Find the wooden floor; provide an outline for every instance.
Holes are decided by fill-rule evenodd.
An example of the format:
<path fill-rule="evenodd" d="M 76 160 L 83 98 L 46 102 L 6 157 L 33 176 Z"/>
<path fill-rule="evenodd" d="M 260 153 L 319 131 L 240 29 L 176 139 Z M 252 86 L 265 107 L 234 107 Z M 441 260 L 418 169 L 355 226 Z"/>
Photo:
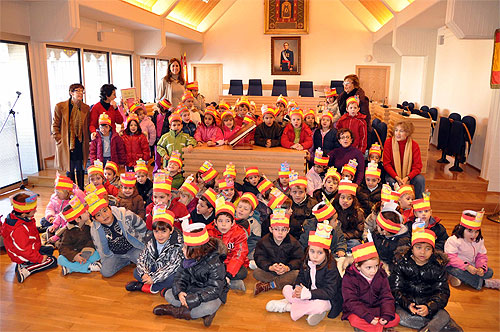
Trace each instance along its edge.
<path fill-rule="evenodd" d="M 201 321 L 184 321 L 166 317 L 157 317 L 151 313 L 155 305 L 166 303 L 160 296 L 126 292 L 124 285 L 132 279 L 133 266 L 127 267 L 111 278 L 105 279 L 98 273 L 62 276 L 59 268 L 33 275 L 20 285 L 15 279 L 14 266 L 3 249 L 0 253 L 0 273 L 2 277 L 0 288 L 0 331 L 181 331 L 207 331 Z M 269 300 L 283 298 L 277 290 L 254 297 L 252 291 L 255 279 L 250 275 L 245 281 L 247 292 L 230 291 L 227 302 L 218 312 L 209 331 L 296 331 L 306 329 L 312 331 L 352 331 L 350 325 L 339 318 L 323 320 L 317 327 L 309 327 L 304 319 L 292 323 L 289 314 L 267 313 L 264 307 Z M 477 179 L 477 171 L 467 168 L 465 173 L 456 175 L 447 171 L 448 166 L 435 163 L 434 159 L 430 159 L 426 176 L 427 183 L 452 203 L 444 205 L 433 213 L 440 218 L 450 234 L 453 227 L 459 220 L 461 208 L 464 202 L 478 203 L 484 193 L 484 184 Z M 500 331 L 500 291 L 487 289 L 476 291 L 464 285 L 457 288 L 451 287 L 451 296 L 447 309 L 453 318 L 467 331 Z M 496 277 L 500 276 L 499 224 L 484 219 L 482 230 L 488 251 L 489 265 L 495 272 Z M 41 219 L 52 190 L 46 186 L 32 188 L 41 195 L 36 219 Z M 0 214 L 6 215 L 11 209 L 6 194 L 0 197 Z M 472 188 L 469 196 L 458 190 L 463 186 L 462 181 Z M 490 194 L 484 199 L 495 200 L 499 195 Z M 397 331 L 410 331 L 399 326 Z M 437 154 L 433 151 L 431 158 Z M 446 180 L 443 185 L 440 180 Z"/>

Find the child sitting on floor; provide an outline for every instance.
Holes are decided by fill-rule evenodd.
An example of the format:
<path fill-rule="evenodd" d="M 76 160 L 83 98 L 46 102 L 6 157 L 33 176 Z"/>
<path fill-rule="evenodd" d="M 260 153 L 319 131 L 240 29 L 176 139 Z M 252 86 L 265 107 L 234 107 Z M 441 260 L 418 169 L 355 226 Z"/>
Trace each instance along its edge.
<path fill-rule="evenodd" d="M 196 208 L 198 202 L 198 198 L 196 196 L 199 190 L 198 186 L 196 184 L 192 175 L 190 175 L 184 182 L 179 189 L 179 202 L 185 205 L 189 213 L 192 213 Z"/>
<path fill-rule="evenodd" d="M 338 187 L 340 180 L 340 175 L 335 167 L 330 167 L 327 171 L 323 180 L 323 185 L 321 188 L 314 191 L 312 196 L 319 202 L 326 198 L 328 200 L 332 203 L 336 195 L 337 195 Z"/>
<path fill-rule="evenodd" d="M 295 109 L 290 112 L 290 122 L 292 123 L 287 124 L 285 128 L 281 137 L 281 146 L 286 148 L 293 149 L 300 151 L 309 149 L 312 145 L 312 132 L 308 126 L 303 122 L 303 115 L 301 109 Z"/>
<path fill-rule="evenodd" d="M 385 179 L 386 175 L 386 173 L 383 166 L 382 157 L 382 153 L 381 146 L 377 143 L 373 143 L 369 149 L 368 155 L 367 166 L 369 163 L 373 163 L 377 164 L 377 168 L 381 170 L 381 179 Z"/>
<path fill-rule="evenodd" d="M 286 195 L 289 195 L 290 191 L 289 183 L 290 167 L 288 163 L 284 162 L 283 164 L 282 162 L 280 169 L 278 173 L 278 177 L 273 183 L 274 186 L 281 191 Z"/>
<path fill-rule="evenodd" d="M 92 165 L 88 167 L 87 171 L 89 182 L 93 184 L 96 188 L 101 185 L 104 186 L 108 194 L 116 198 L 119 192 L 118 188 L 112 185 L 108 182 L 104 176 L 103 163 L 96 159 Z"/>
<path fill-rule="evenodd" d="M 312 209 L 318 202 L 313 198 L 306 194 L 307 182 L 306 177 L 298 176 L 298 172 L 292 171 L 290 175 L 290 196 L 292 200 L 292 213 L 290 219 L 290 234 L 299 240 L 303 231 L 303 224 L 309 219 L 313 219 Z"/>
<path fill-rule="evenodd" d="M 236 224 L 240 226 L 245 230 L 247 237 L 247 241 L 249 254 L 248 255 L 249 259 L 253 259 L 254 254 L 254 250 L 257 242 L 261 239 L 261 230 L 260 217 L 259 212 L 255 210 L 258 204 L 258 199 L 253 193 L 248 192 L 241 195 L 240 199 L 238 201 L 235 211 L 235 220 Z"/>
<path fill-rule="evenodd" d="M 313 196 L 314 190 L 321 189 L 323 181 L 324 174 L 328 167 L 329 157 L 324 155 L 322 150 L 319 148 L 315 151 L 314 162 L 314 166 L 308 171 L 306 175 L 307 179 L 307 195 Z"/>
<path fill-rule="evenodd" d="M 259 195 L 259 191 L 257 187 L 261 180 L 262 179 L 260 175 L 259 170 L 257 167 L 246 167 L 245 170 L 245 177 L 243 181 L 242 190 L 244 192 L 249 192 L 255 195 Z"/>
<path fill-rule="evenodd" d="M 202 195 L 199 199 L 195 209 L 191 213 L 191 219 L 193 223 L 202 223 L 206 225 L 210 224 L 215 218 L 215 202 L 217 197 L 217 193 L 211 188 L 208 188 Z"/>
<path fill-rule="evenodd" d="M 219 193 L 225 200 L 234 204 L 239 198 L 240 197 L 240 193 L 234 188 L 234 182 L 233 178 L 228 176 L 224 179 L 222 179 L 218 181 L 218 185 Z"/>
<path fill-rule="evenodd" d="M 338 220 L 340 221 L 342 230 L 347 243 L 347 251 L 350 252 L 353 247 L 362 243 L 361 242 L 364 225 L 364 217 L 362 209 L 359 206 L 356 196 L 357 185 L 356 184 L 346 180 L 342 180 L 339 185 L 338 194 L 334 200 L 333 205 L 338 214 Z"/>
<path fill-rule="evenodd" d="M 131 172 L 126 173 L 121 175 L 121 189 L 118 195 L 118 207 L 124 207 L 128 210 L 133 212 L 137 215 L 144 220 L 145 218 L 145 208 L 143 198 L 139 194 L 135 186 L 136 184 L 136 180 L 135 173 Z"/>
<path fill-rule="evenodd" d="M 138 160 L 134 168 L 135 174 L 137 180 L 136 187 L 144 202 L 145 206 L 151 202 L 152 193 L 153 187 L 153 182 L 148 177 L 148 169 L 145 160 Z"/>
<path fill-rule="evenodd" d="M 381 200 L 381 187 L 380 183 L 381 179 L 380 175 L 381 173 L 380 169 L 377 169 L 377 164 L 373 163 L 369 163 L 367 168 L 365 172 L 365 181 L 358 187 L 357 192 L 357 198 L 366 216 L 370 214 L 372 210 L 373 205 Z"/>
<path fill-rule="evenodd" d="M 205 111 L 203 122 L 197 127 L 194 137 L 195 140 L 200 144 L 206 143 L 208 147 L 212 146 L 223 145 L 223 134 L 221 128 L 216 124 L 217 116 L 217 112 L 213 106 L 208 106 Z"/>
<path fill-rule="evenodd" d="M 365 241 L 367 240 L 368 232 L 374 233 L 377 229 L 377 218 L 381 210 L 385 204 L 391 201 L 393 202 L 397 202 L 400 196 L 399 192 L 391 190 L 391 186 L 387 184 L 383 184 L 381 191 L 381 202 L 375 203 L 372 207 L 371 213 L 365 218 L 365 222 L 363 234 L 363 240 Z"/>
<path fill-rule="evenodd" d="M 171 151 L 170 157 L 168 161 L 166 170 L 169 176 L 172 180 L 172 188 L 179 189 L 182 184 L 183 184 L 184 180 L 183 171 L 182 172 L 183 163 L 181 157 L 181 153 L 177 151 Z"/>
<path fill-rule="evenodd" d="M 367 124 L 365 118 L 367 116 L 359 112 L 359 99 L 358 95 L 347 98 L 346 102 L 347 112 L 338 119 L 337 124 L 337 129 L 347 128 L 351 130 L 354 135 L 354 141 L 351 146 L 358 148 L 364 155 L 367 147 Z"/>
<path fill-rule="evenodd" d="M 352 159 L 348 161 L 348 163 L 343 166 L 341 170 L 341 178 L 352 182 L 354 181 L 355 176 L 358 164 L 356 160 Z"/>
<path fill-rule="evenodd" d="M 255 145 L 261 146 L 269 148 L 279 146 L 281 145 L 281 137 L 283 129 L 276 121 L 277 110 L 270 108 L 269 109 L 266 105 L 262 105 L 263 122 L 256 127 L 254 136 L 255 140 Z"/>
<path fill-rule="evenodd" d="M 197 143 L 195 139 L 187 134 L 182 132 L 182 120 L 179 114 L 175 113 L 169 117 L 170 127 L 170 131 L 162 136 L 161 137 L 157 144 L 157 151 L 163 159 L 163 167 L 166 167 L 168 159 L 172 152 L 173 151 L 177 151 L 181 153 L 181 156 L 185 152 L 191 152 Z"/>
<path fill-rule="evenodd" d="M 415 195 L 412 186 L 407 184 L 402 186 L 398 189 L 399 195 L 400 193 L 399 201 L 399 205 L 402 210 L 403 210 L 402 214 L 404 219 L 404 223 L 407 223 L 412 216 L 414 215 L 413 204 L 412 204 L 415 197 Z"/>
<path fill-rule="evenodd" d="M 120 182 L 119 169 L 118 165 L 114 162 L 110 160 L 110 161 L 106 162 L 104 169 L 104 176 L 109 183 L 119 189 L 120 187 Z"/>
<path fill-rule="evenodd" d="M 200 189 L 198 196 L 203 194 L 206 189 L 211 188 L 215 190 L 215 186 L 218 175 L 218 172 L 213 168 L 213 164 L 209 161 L 205 161 L 200 167 L 196 175 L 197 183 Z"/>

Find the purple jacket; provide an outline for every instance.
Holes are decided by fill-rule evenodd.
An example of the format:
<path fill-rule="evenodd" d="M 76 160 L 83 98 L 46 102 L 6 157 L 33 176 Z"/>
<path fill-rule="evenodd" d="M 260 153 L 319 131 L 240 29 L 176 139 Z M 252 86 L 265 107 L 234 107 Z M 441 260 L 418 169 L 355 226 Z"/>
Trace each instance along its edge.
<path fill-rule="evenodd" d="M 125 145 L 121 137 L 115 132 L 110 132 L 111 136 L 111 161 L 113 161 L 119 165 L 125 165 L 127 157 Z M 99 160 L 103 161 L 103 146 L 101 134 L 97 130 L 97 135 L 95 139 L 91 142 L 90 147 L 90 153 L 89 153 L 91 164 L 93 164 L 95 160 L 99 159 Z"/>
<path fill-rule="evenodd" d="M 387 275 L 381 266 L 370 284 L 354 265 L 348 267 L 342 281 L 343 311 L 342 320 L 346 320 L 350 314 L 354 314 L 369 323 L 376 317 L 380 317 L 388 321 L 395 319 L 395 301 L 390 288 Z"/>
<path fill-rule="evenodd" d="M 145 116 L 145 118 L 140 122 L 140 126 L 143 133 L 147 133 L 147 135 L 149 146 L 151 146 L 155 145 L 156 139 L 156 128 L 149 116 Z"/>
<path fill-rule="evenodd" d="M 349 162 L 350 159 L 355 159 L 358 163 L 356 172 L 353 183 L 354 182 L 359 185 L 360 185 L 364 178 L 365 168 L 365 162 L 363 153 L 358 149 L 351 145 L 347 148 L 342 147 L 336 148 L 329 152 L 329 166 L 333 166 L 336 167 L 338 172 L 341 173 L 342 167 Z"/>

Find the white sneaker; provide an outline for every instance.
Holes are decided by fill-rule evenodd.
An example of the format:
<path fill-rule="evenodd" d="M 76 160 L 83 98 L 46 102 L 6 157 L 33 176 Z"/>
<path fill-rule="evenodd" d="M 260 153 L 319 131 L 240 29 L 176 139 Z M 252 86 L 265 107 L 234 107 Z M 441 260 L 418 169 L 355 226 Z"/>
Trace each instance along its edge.
<path fill-rule="evenodd" d="M 320 314 L 316 314 L 308 315 L 308 317 L 306 319 L 307 323 L 311 326 L 314 326 L 318 324 L 323 320 L 327 313 L 327 311 L 324 312 Z"/>
<path fill-rule="evenodd" d="M 16 264 L 15 270 L 15 274 L 19 283 L 22 283 L 30 274 L 30 273 L 27 268 L 25 268 L 23 264 Z"/>
<path fill-rule="evenodd" d="M 88 269 L 92 272 L 100 272 L 102 267 L 102 263 L 99 261 L 95 261 L 97 262 L 91 263 L 88 267 Z"/>
<path fill-rule="evenodd" d="M 252 270 L 258 269 L 257 268 L 257 266 L 255 260 L 250 260 L 249 264 L 249 268 Z"/>
<path fill-rule="evenodd" d="M 266 305 L 266 310 L 269 312 L 279 312 L 281 313 L 286 312 L 290 312 L 291 308 L 291 303 L 289 303 L 287 299 L 284 299 L 280 300 L 273 300 L 269 301 Z"/>
<path fill-rule="evenodd" d="M 62 270 L 61 271 L 63 276 L 65 276 L 70 273 L 71 273 L 69 269 L 65 266 L 62 266 Z"/>

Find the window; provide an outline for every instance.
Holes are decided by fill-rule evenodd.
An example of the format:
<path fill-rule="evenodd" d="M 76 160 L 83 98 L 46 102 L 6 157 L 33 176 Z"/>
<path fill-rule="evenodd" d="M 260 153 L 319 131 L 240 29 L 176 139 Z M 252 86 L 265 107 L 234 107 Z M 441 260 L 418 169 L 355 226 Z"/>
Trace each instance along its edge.
<path fill-rule="evenodd" d="M 102 85 L 109 83 L 108 53 L 104 52 L 84 50 L 84 83 L 86 94 L 85 102 L 90 106 L 100 101 L 100 89 Z"/>
<path fill-rule="evenodd" d="M 47 66 L 49 82 L 49 89 L 51 109 L 51 114 L 52 116 L 56 104 L 62 101 L 69 99 L 69 85 L 76 83 L 81 83 L 80 56 L 80 52 L 78 49 L 70 48 L 64 48 L 53 46 L 47 46 Z"/>
<path fill-rule="evenodd" d="M 142 58 L 141 56 L 140 61 L 141 83 L 141 98 L 144 103 L 153 102 L 155 101 L 155 93 L 156 95 L 155 86 L 155 59 L 151 58 Z"/>
<path fill-rule="evenodd" d="M 166 75 L 168 70 L 169 62 L 168 60 L 157 59 L 156 64 L 156 81 L 157 85 L 156 86 L 158 87 L 164 76 L 165 77 Z M 157 98 L 160 98 L 160 96 L 157 96 Z"/>
<path fill-rule="evenodd" d="M 0 41 L 0 71 L 3 77 L 8 79 L 0 80 L 0 129 L 4 126 L 0 134 L 0 138 L 2 141 L 2 153 L 0 153 L 0 168 L 2 172 L 0 179 L 0 187 L 5 187 L 15 183 L 21 180 L 16 142 L 15 129 L 17 129 L 18 138 L 23 177 L 26 179 L 28 174 L 32 174 L 38 172 L 38 163 L 33 110 L 31 96 L 31 87 L 27 46 L 26 44 L 2 41 Z M 13 107 L 17 96 L 16 91 L 20 92 L 19 99 L 15 105 L 14 110 L 16 114 L 16 128 L 14 124 L 13 116 L 9 115 L 9 110 Z"/>
<path fill-rule="evenodd" d="M 116 94 L 118 99 L 122 98 L 121 97 L 121 89 L 129 88 L 133 86 L 132 79 L 132 60 L 130 55 L 112 54 L 111 61 L 112 59 L 112 82 L 117 88 Z"/>

